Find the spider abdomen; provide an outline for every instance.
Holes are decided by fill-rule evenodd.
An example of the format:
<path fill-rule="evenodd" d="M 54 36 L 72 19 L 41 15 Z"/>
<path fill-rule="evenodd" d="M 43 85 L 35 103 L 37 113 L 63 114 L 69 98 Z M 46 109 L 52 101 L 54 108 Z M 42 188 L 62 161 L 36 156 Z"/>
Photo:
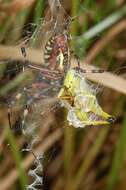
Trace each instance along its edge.
<path fill-rule="evenodd" d="M 69 48 L 67 35 L 61 34 L 57 34 L 59 35 L 52 36 L 48 41 L 45 46 L 44 57 L 44 62 L 46 67 L 48 67 L 48 69 L 53 70 L 58 70 L 59 72 L 63 72 L 65 70 L 69 67 Z"/>

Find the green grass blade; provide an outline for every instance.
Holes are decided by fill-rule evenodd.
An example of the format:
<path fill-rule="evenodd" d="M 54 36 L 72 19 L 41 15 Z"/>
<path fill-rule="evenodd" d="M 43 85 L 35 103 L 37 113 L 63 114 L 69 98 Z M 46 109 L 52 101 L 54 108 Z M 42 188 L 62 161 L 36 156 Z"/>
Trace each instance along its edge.
<path fill-rule="evenodd" d="M 126 144 L 126 112 L 125 115 L 122 128 L 121 131 L 119 139 L 117 143 L 115 153 L 113 158 L 112 165 L 109 175 L 108 179 L 107 188 L 105 189 L 109 190 L 113 190 L 114 188 L 114 187 L 118 181 L 119 179 L 119 174 L 120 170 L 122 167 L 124 163 L 125 156 Z"/>
<path fill-rule="evenodd" d="M 15 162 L 19 175 L 19 179 L 21 187 L 22 190 L 26 190 L 27 184 L 28 184 L 27 181 L 27 177 L 23 167 L 22 166 L 22 162 L 21 151 L 18 149 L 15 138 L 14 137 L 11 130 L 8 128 L 8 130 L 7 139 L 10 145 L 11 150 L 14 158 Z"/>
<path fill-rule="evenodd" d="M 74 176 L 73 186 L 74 190 L 77 190 L 78 189 L 80 184 L 84 178 L 84 177 L 86 174 L 86 173 L 93 162 L 95 158 L 101 150 L 103 144 L 105 140 L 106 136 L 108 133 L 109 127 L 104 127 L 106 128 L 102 128 L 99 132 L 98 136 L 95 141 L 93 146 L 91 147 L 87 153 L 87 154 L 80 167 L 75 177 Z"/>
<path fill-rule="evenodd" d="M 38 0 L 36 3 L 35 14 L 34 12 L 33 22 L 37 24 L 39 23 L 40 19 L 43 15 L 45 6 L 45 0 Z"/>
<path fill-rule="evenodd" d="M 93 38 L 94 37 L 95 37 L 100 33 L 104 31 L 104 30 L 109 28 L 110 27 L 115 23 L 121 19 L 125 14 L 126 16 L 126 3 L 125 5 L 115 12 L 113 13 L 98 24 L 97 25 L 93 27 L 78 38 L 77 43 L 80 45 L 84 45 L 82 44 L 86 41 L 84 40 L 89 40 Z"/>

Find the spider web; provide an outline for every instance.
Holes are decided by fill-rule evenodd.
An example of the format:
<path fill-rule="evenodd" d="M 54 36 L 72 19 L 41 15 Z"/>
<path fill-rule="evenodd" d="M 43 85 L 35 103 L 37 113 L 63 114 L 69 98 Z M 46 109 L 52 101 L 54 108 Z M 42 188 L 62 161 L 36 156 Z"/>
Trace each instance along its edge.
<path fill-rule="evenodd" d="M 11 96 L 8 99 L 8 105 L 10 102 L 10 107 L 13 107 L 18 101 L 18 105 L 17 107 L 21 106 L 22 108 L 22 113 L 25 108 L 25 104 L 26 105 L 31 108 L 30 109 L 30 119 L 29 119 L 34 125 L 35 126 L 39 126 L 38 121 L 40 120 L 35 121 L 41 113 L 45 113 L 41 115 L 43 115 L 48 112 L 50 108 L 46 109 L 47 104 L 46 106 L 44 103 L 44 107 L 40 102 L 51 97 L 56 97 L 59 91 L 62 86 L 62 80 L 57 80 L 52 83 L 49 82 L 51 81 L 46 81 L 47 88 L 46 86 L 43 90 L 43 85 L 39 86 L 39 88 L 32 88 L 33 83 L 41 83 L 45 80 L 41 73 L 41 71 L 35 71 L 37 70 L 32 71 L 29 69 L 24 69 L 23 73 L 28 71 L 30 72 L 29 76 L 32 76 L 27 78 L 27 81 L 20 85 L 20 86 L 14 96 L 9 95 Z M 45 45 L 51 36 L 58 33 L 62 33 L 64 28 L 71 20 L 71 18 L 69 17 L 60 3 L 59 0 L 52 0 L 54 1 L 49 1 L 49 5 L 50 9 L 47 13 L 44 19 L 40 21 L 32 35 L 30 31 L 27 32 L 28 36 L 26 35 L 25 39 L 20 43 L 20 46 L 26 48 L 26 58 L 24 58 L 24 60 L 27 64 L 27 53 L 28 49 L 32 48 L 41 50 L 41 52 L 44 52 L 44 49 Z M 42 63 L 44 66 L 44 59 L 42 54 Z M 58 106 L 53 106 L 52 110 Z M 34 109 L 34 114 L 32 117 L 32 112 Z M 43 106 L 46 111 L 42 110 Z M 28 120 L 29 116 L 28 116 L 26 121 Z M 37 106 L 40 104 L 42 106 Z M 67 19 L 65 18 L 67 15 Z M 92 89 L 92 84 L 91 87 Z"/>
<path fill-rule="evenodd" d="M 19 129 L 20 128 L 22 129 L 23 133 L 27 138 L 27 142 L 28 146 L 23 150 L 27 151 L 32 152 L 34 147 L 41 139 L 38 134 L 40 130 L 43 126 L 42 123 L 46 120 L 42 120 L 45 115 L 49 117 L 48 113 L 56 109 L 60 105 L 57 101 L 56 97 L 62 85 L 62 79 L 51 81 L 45 79 L 40 70 L 29 69 L 25 64 L 29 64 L 29 60 L 27 60 L 28 53 L 29 49 L 34 49 L 41 50 L 41 66 L 44 65 L 44 56 L 43 54 L 45 46 L 50 37 L 58 33 L 62 33 L 66 25 L 67 22 L 68 26 L 71 18 L 68 16 L 58 0 L 52 0 L 54 1 L 49 1 L 49 5 L 50 9 L 46 14 L 45 19 L 41 20 L 37 26 L 31 24 L 23 28 L 30 28 L 30 30 L 26 32 L 23 32 L 24 39 L 13 42 L 10 41 L 10 45 L 14 46 L 18 45 L 22 48 L 23 47 L 26 51 L 26 55 L 23 61 L 23 63 L 19 61 L 15 60 L 16 61 L 10 60 L 3 60 L 4 63 L 8 64 L 8 69 L 6 74 L 10 77 L 11 81 L 8 86 L 8 87 L 4 88 L 4 86 L 0 91 L 0 96 L 2 97 L 6 96 L 6 100 L 10 110 L 10 115 L 11 125 L 15 128 Z M 38 158 L 35 155 L 35 159 L 37 162 L 36 169 L 28 174 L 35 177 L 36 181 L 35 181 L 26 189 L 38 189 L 34 186 L 41 185 L 42 183 L 36 171 L 42 173 L 42 166 Z M 38 88 L 33 88 L 34 83 L 41 83 Z M 17 27 L 13 32 L 18 33 L 21 29 Z M 31 32 L 34 27 L 35 29 L 33 33 Z M 18 79 L 22 79 L 20 84 Z M 12 88 L 8 88 L 10 85 Z M 50 109 L 50 104 L 52 106 Z"/>
<path fill-rule="evenodd" d="M 26 116 L 25 121 L 25 125 L 23 129 L 23 133 L 24 133 L 28 140 L 28 145 L 25 150 L 31 151 L 38 142 L 41 141 L 41 137 L 38 135 L 39 131 L 43 126 L 45 116 L 46 120 L 51 114 L 52 111 L 56 110 L 60 105 L 59 100 L 57 100 L 57 95 L 59 91 L 62 86 L 62 81 L 57 80 L 54 84 L 49 83 L 48 87 L 43 90 L 43 86 L 39 86 L 39 88 L 33 89 L 32 86 L 33 83 L 42 82 L 45 80 L 42 75 L 40 71 L 32 71 L 26 67 L 21 62 L 21 65 L 16 62 L 17 66 L 16 71 L 22 73 L 22 69 L 24 73 L 30 72 L 27 78 L 27 74 L 24 83 L 20 85 L 20 86 L 16 92 L 9 95 L 7 99 L 9 104 L 12 111 L 12 116 L 15 115 L 17 110 L 19 110 L 21 124 L 24 119 L 24 111 L 26 108 L 26 103 L 29 108 L 29 112 Z M 65 17 L 66 13 L 58 0 L 50 1 L 49 2 L 50 9 L 43 20 L 40 20 L 40 23 L 36 26 L 30 24 L 35 30 L 32 35 L 31 29 L 27 34 L 23 41 L 20 42 L 20 47 L 24 46 L 26 49 L 26 58 L 24 58 L 24 62 L 28 62 L 27 61 L 28 50 L 32 48 L 35 49 L 41 50 L 42 54 L 41 60 L 44 65 L 43 56 L 44 48 L 46 43 L 52 35 L 57 33 L 61 33 L 66 25 L 71 19 L 67 14 L 67 20 Z M 77 118 L 75 113 L 75 109 L 74 109 L 68 105 L 64 104 L 64 106 L 68 109 L 68 113 L 67 120 L 76 127 L 85 127 Z M 37 189 L 33 186 L 37 184 L 42 184 L 41 178 L 37 177 L 36 171 L 41 173 L 42 167 L 41 163 L 37 157 L 37 165 L 34 171 L 28 173 L 39 181 L 34 181 L 28 188 L 33 189 Z M 87 88 L 96 96 L 96 87 L 90 83 L 85 80 L 84 75 L 81 74 L 82 82 L 84 84 L 86 83 Z M 95 117 L 88 119 L 92 120 L 98 119 Z M 22 67 L 19 71 L 19 64 Z M 10 70 L 14 70 L 11 67 Z M 24 66 L 24 70 L 23 70 L 23 66 Z"/>
<path fill-rule="evenodd" d="M 49 1 L 49 5 L 50 9 L 46 14 L 45 19 L 39 21 L 41 22 L 36 26 L 35 26 L 32 24 L 30 24 L 31 27 L 35 27 L 33 34 L 30 29 L 30 31 L 25 32 L 26 36 L 25 35 L 24 40 L 19 40 L 22 42 L 15 42 L 21 46 L 19 47 L 25 47 L 26 49 L 26 58 L 24 58 L 24 64 L 21 63 L 21 64 L 17 61 L 13 61 L 12 59 L 12 63 L 11 65 L 10 61 L 5 61 L 8 62 L 9 62 L 8 67 L 7 74 L 8 74 L 12 73 L 15 77 L 15 73 L 14 75 L 13 72 L 14 71 L 18 72 L 23 70 L 24 73 L 23 67 L 24 68 L 26 63 L 27 66 L 27 51 L 32 48 L 33 49 L 37 49 L 41 50 L 41 56 L 42 54 L 41 61 L 42 59 L 41 64 L 42 65 L 44 66 L 44 62 L 43 55 L 45 45 L 50 37 L 57 33 L 61 33 L 63 30 L 63 29 L 70 18 L 67 14 L 67 22 L 65 18 L 64 20 L 64 15 L 66 15 L 66 13 L 65 11 L 58 0 L 52 0 L 54 1 Z M 40 82 L 44 81 L 44 77 L 42 76 L 41 71 L 35 71 L 35 70 L 31 72 L 31 70 L 33 69 L 25 69 L 25 71 L 30 70 L 31 74 L 31 77 L 27 78 L 29 80 L 25 81 L 24 80 L 25 85 L 21 85 L 19 89 L 19 93 L 21 92 L 23 88 L 22 86 L 24 86 L 25 95 L 27 90 L 29 93 L 28 97 L 30 98 L 30 94 L 32 97 L 32 93 L 35 93 L 35 92 L 31 92 L 31 86 L 33 82 Z M 56 83 L 48 84 L 49 87 L 42 92 L 42 90 L 43 86 L 38 89 L 36 89 L 36 95 L 37 96 L 41 98 L 43 96 L 48 97 L 51 91 L 50 89 L 52 89 L 55 87 L 56 94 L 58 92 L 60 85 L 60 81 L 57 80 Z M 21 29 L 17 28 L 15 30 L 15 34 L 16 32 L 17 31 Z M 16 68 L 12 65 L 14 64 L 16 64 Z M 46 82 L 49 83 L 49 81 Z M 40 91 L 40 96 L 39 94 Z"/>

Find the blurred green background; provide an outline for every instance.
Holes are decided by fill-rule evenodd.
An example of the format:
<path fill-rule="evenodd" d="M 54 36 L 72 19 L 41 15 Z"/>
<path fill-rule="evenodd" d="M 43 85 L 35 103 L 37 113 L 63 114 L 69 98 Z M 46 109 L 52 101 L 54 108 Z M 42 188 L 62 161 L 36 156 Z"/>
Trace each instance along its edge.
<path fill-rule="evenodd" d="M 109 113 L 116 116 L 117 122 L 111 126 L 91 126 L 81 129 L 76 129 L 65 122 L 66 118 L 66 112 L 62 109 L 50 113 L 40 121 L 45 127 L 41 128 L 40 133 L 41 141 L 35 146 L 35 152 L 44 153 L 42 161 L 43 171 L 42 175 L 43 181 L 43 186 L 39 189 L 52 190 L 125 190 L 126 186 L 125 179 L 126 181 L 126 94 L 119 89 L 114 91 L 116 85 L 120 85 L 124 90 L 126 86 L 121 83 L 117 84 L 112 80 L 113 90 L 108 87 L 103 86 L 98 94 L 98 98 L 104 110 Z M 30 33 L 34 28 L 34 26 L 39 25 L 45 16 L 49 7 L 47 0 L 0 0 L 0 167 L 0 190 L 24 190 L 34 180 L 28 174 L 28 170 L 34 166 L 34 156 L 29 152 L 25 153 L 21 151 L 26 146 L 26 138 L 21 134 L 19 121 L 22 113 L 23 102 L 12 109 L 12 130 L 10 130 L 8 122 L 8 106 L 6 102 L 10 100 L 16 94 L 17 90 L 27 79 L 27 73 L 21 73 L 17 70 L 22 64 L 22 58 L 19 46 L 26 34 L 25 32 L 29 23 L 31 23 Z M 125 80 L 126 76 L 126 0 L 95 0 L 62 0 L 61 3 L 68 15 L 75 18 L 70 27 L 71 45 L 80 60 L 116 74 L 117 78 L 119 77 Z M 33 51 L 32 57 L 38 57 Z M 106 76 L 105 80 L 111 83 Z M 36 120 L 40 117 L 37 114 Z"/>

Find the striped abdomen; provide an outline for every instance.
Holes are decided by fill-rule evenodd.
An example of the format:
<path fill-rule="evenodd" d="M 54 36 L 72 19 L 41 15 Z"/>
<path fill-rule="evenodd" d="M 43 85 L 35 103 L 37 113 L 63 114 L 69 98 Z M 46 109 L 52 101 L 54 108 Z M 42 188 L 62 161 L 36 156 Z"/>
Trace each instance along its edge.
<path fill-rule="evenodd" d="M 69 66 L 70 62 L 69 57 L 70 57 L 69 52 L 69 47 L 67 35 L 62 34 L 58 34 L 56 35 L 51 37 L 48 41 L 45 46 L 44 57 L 44 62 L 46 67 L 48 67 L 48 69 L 52 70 L 56 70 L 60 72 L 62 72 L 66 70 Z"/>

